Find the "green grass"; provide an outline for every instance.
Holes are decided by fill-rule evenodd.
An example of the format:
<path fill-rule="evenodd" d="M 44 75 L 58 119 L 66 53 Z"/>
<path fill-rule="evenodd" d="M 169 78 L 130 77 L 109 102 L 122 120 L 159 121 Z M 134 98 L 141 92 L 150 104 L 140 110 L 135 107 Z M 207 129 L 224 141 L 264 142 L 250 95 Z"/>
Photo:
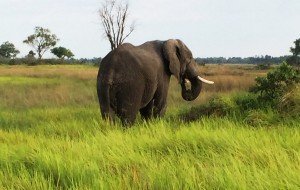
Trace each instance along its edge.
<path fill-rule="evenodd" d="M 300 124 L 299 120 L 286 117 L 280 119 L 276 122 L 258 123 L 255 127 L 247 121 L 257 121 L 252 118 L 245 120 L 238 116 L 229 115 L 223 116 L 202 117 L 190 123 L 181 122 L 176 117 L 183 109 L 188 110 L 191 104 L 180 99 L 180 92 L 176 93 L 176 89 L 170 89 L 172 97 L 167 97 L 178 104 L 170 105 L 165 118 L 154 120 L 148 123 L 139 119 L 135 125 L 125 130 L 119 123 L 112 124 L 101 119 L 95 89 L 95 77 L 90 74 L 92 69 L 95 74 L 98 69 L 89 67 L 65 67 L 60 67 L 61 76 L 55 76 L 52 70 L 58 67 L 37 67 L 35 72 L 40 73 L 35 76 L 29 76 L 18 72 L 15 77 L 13 72 L 0 77 L 0 189 L 300 189 Z M 276 114 L 271 110 L 258 112 L 253 111 L 248 117 L 258 118 L 263 114 L 271 118 Z M 83 75 L 72 74 L 80 71 Z M 26 67 L 22 70 L 32 69 Z"/>
<path fill-rule="evenodd" d="M 0 79 L 0 85 L 27 85 L 44 85 L 57 84 L 58 82 L 58 80 L 57 79 L 39 78 L 38 79 L 33 77 L 18 77 L 6 76 L 2 76 Z"/>
<path fill-rule="evenodd" d="M 40 119 L 38 123 L 27 128 L 1 130 L 0 135 L 1 146 L 0 150 L 1 160 L 0 187 L 7 189 L 38 189 L 42 187 L 69 189 L 104 189 L 108 187 L 114 189 L 125 188 L 150 189 L 183 189 L 187 188 L 198 189 L 224 188 L 229 189 L 273 189 L 280 188 L 295 189 L 299 188 L 300 174 L 300 141 L 299 124 L 295 123 L 293 127 L 282 124 L 272 128 L 252 128 L 243 126 L 239 123 L 226 119 L 212 119 L 204 118 L 188 125 L 182 124 L 174 125 L 172 121 L 160 120 L 154 121 L 149 124 L 141 123 L 129 129 L 125 130 L 118 126 L 111 127 L 105 122 L 95 119 L 93 112 L 87 113 L 79 109 L 74 111 L 56 110 L 60 114 L 65 113 L 66 121 L 60 122 L 61 118 L 50 114 L 51 121 Z M 37 110 L 28 114 L 29 118 L 44 113 Z M 85 115 L 78 118 L 76 115 Z"/>

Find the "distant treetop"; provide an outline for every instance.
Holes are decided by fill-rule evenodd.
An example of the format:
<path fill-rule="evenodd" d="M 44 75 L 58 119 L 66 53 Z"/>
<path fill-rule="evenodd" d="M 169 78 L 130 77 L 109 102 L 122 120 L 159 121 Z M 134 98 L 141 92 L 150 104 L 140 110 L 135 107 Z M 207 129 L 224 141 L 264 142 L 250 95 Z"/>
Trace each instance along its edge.
<path fill-rule="evenodd" d="M 23 42 L 33 47 L 36 52 L 38 55 L 39 59 L 41 59 L 44 53 L 50 49 L 50 48 L 54 47 L 59 40 L 56 35 L 51 33 L 49 29 L 45 29 L 41 27 L 35 27 L 35 33 L 27 37 Z"/>
<path fill-rule="evenodd" d="M 19 55 L 20 51 L 15 48 L 14 44 L 11 43 L 7 41 L 3 43 L 0 47 L 0 56 L 1 56 L 5 58 L 15 58 L 18 53 Z"/>

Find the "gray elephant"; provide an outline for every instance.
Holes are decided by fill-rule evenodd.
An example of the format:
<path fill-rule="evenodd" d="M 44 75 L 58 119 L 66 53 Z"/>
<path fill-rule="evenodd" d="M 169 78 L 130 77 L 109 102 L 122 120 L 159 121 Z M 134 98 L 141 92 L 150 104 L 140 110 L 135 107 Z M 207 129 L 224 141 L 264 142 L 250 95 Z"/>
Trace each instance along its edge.
<path fill-rule="evenodd" d="M 166 108 L 168 90 L 171 75 L 174 75 L 178 80 L 182 88 L 181 94 L 184 100 L 191 101 L 197 98 L 201 90 L 202 82 L 212 84 L 213 82 L 201 78 L 197 70 L 197 66 L 194 60 L 191 52 L 181 40 L 170 39 L 166 41 L 150 41 L 138 46 L 134 46 L 128 43 L 121 45 L 116 49 L 107 54 L 103 59 L 100 66 L 97 78 L 97 90 L 102 117 L 112 119 L 115 114 L 120 118 L 123 124 L 131 124 L 135 121 L 136 117 L 139 112 L 143 118 L 147 119 L 164 115 Z M 192 84 L 190 90 L 186 86 L 187 81 Z"/>

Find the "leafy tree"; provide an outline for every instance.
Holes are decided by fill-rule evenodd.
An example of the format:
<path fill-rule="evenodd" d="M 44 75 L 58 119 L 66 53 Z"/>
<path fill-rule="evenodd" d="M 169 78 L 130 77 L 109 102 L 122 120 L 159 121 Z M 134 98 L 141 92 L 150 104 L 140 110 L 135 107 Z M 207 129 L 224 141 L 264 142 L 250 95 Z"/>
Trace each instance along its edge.
<path fill-rule="evenodd" d="M 294 41 L 295 47 L 292 47 L 291 46 L 290 51 L 293 55 L 289 60 L 291 64 L 299 65 L 300 63 L 299 59 L 300 51 L 300 38 L 298 39 L 297 39 Z"/>
<path fill-rule="evenodd" d="M 255 93 L 259 93 L 259 99 L 265 101 L 271 102 L 272 103 L 276 103 L 281 96 L 295 84 L 300 82 L 300 76 L 298 72 L 292 66 L 285 62 L 282 63 L 282 64 L 273 71 L 269 72 L 266 77 L 258 77 L 254 80 L 256 80 L 256 85 L 250 89 L 250 91 Z"/>
<path fill-rule="evenodd" d="M 294 41 L 295 47 L 294 48 L 292 47 L 290 48 L 290 52 L 293 53 L 293 56 L 297 56 L 300 55 L 300 38 Z"/>
<path fill-rule="evenodd" d="M 35 53 L 31 50 L 27 53 L 29 54 L 25 57 L 30 58 L 34 58 L 36 54 L 37 53 Z"/>
<path fill-rule="evenodd" d="M 124 4 L 123 5 L 121 0 L 121 2 L 117 2 L 117 0 L 106 0 L 102 7 L 99 11 L 101 22 L 105 32 L 105 36 L 108 40 L 109 41 L 111 46 L 111 50 L 115 49 L 116 48 L 121 44 L 122 44 L 127 37 L 134 31 L 135 27 L 133 23 L 131 25 L 129 29 L 130 30 L 126 30 L 127 26 L 128 12 L 128 3 Z"/>
<path fill-rule="evenodd" d="M 37 65 L 39 63 L 37 62 L 35 57 L 36 53 L 35 53 L 31 50 L 30 50 L 23 60 L 23 61 L 25 64 L 33 66 L 33 65 Z"/>
<path fill-rule="evenodd" d="M 15 48 L 14 44 L 11 43 L 7 41 L 3 43 L 0 47 L 0 56 L 7 58 L 15 58 L 18 53 L 19 55 L 20 51 Z"/>
<path fill-rule="evenodd" d="M 25 43 L 33 47 L 37 53 L 39 58 L 40 59 L 41 59 L 44 53 L 52 47 L 54 47 L 59 40 L 54 33 L 52 35 L 49 29 L 45 29 L 41 27 L 35 27 L 35 33 L 32 35 L 28 36 L 26 40 L 23 41 L 23 43 Z"/>
<path fill-rule="evenodd" d="M 74 55 L 70 50 L 65 48 L 66 47 L 56 47 L 52 49 L 51 48 L 51 53 L 52 53 L 58 57 L 59 58 L 64 59 L 65 57 L 70 58 L 74 56 Z"/>

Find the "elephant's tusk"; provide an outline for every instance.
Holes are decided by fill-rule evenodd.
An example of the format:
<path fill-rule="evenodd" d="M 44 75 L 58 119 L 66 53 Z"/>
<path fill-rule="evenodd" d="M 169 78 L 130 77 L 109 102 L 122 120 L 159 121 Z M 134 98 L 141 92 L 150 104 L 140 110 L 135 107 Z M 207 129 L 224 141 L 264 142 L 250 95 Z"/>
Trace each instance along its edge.
<path fill-rule="evenodd" d="M 208 84 L 214 84 L 214 82 L 212 81 L 207 80 L 199 76 L 197 78 L 201 81 Z"/>
<path fill-rule="evenodd" d="M 186 84 L 190 84 L 190 81 L 187 79 L 185 79 L 185 82 Z"/>

